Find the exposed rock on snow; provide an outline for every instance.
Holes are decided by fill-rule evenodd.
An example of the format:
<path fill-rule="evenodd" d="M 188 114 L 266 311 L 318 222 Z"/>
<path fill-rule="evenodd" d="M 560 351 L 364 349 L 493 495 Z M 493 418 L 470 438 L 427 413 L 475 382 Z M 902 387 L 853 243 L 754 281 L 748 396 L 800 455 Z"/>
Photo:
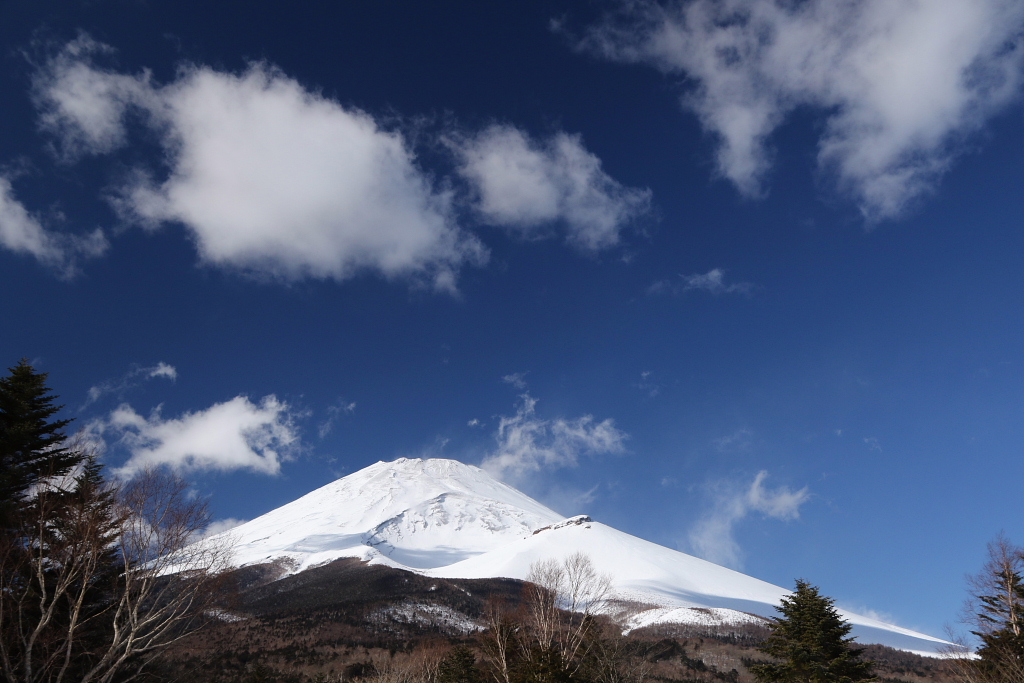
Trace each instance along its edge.
<path fill-rule="evenodd" d="M 580 515 L 568 518 L 558 523 L 543 527 L 534 531 L 533 534 L 537 534 L 544 531 L 562 528 L 575 525 L 583 525 L 592 522 L 592 519 L 586 515 Z"/>

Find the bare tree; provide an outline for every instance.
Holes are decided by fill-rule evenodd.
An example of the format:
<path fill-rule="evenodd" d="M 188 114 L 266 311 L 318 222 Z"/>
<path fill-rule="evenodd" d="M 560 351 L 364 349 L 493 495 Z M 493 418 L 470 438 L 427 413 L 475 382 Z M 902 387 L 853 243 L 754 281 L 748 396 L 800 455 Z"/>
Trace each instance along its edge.
<path fill-rule="evenodd" d="M 484 617 L 486 629 L 480 640 L 485 657 L 491 662 L 493 677 L 497 683 L 511 683 L 512 668 L 519 649 L 520 621 L 510 614 L 503 600 L 492 598 L 485 604 Z"/>
<path fill-rule="evenodd" d="M 18 534 L 6 534 L 0 545 L 0 661 L 6 683 L 109 683 L 114 679 L 131 680 L 167 646 L 197 629 L 216 595 L 214 589 L 229 559 L 230 548 L 194 540 L 210 519 L 204 502 L 190 495 L 183 479 L 161 471 L 147 471 L 121 486 L 103 485 L 94 462 L 70 486 L 67 481 L 43 482 L 24 509 Z"/>
<path fill-rule="evenodd" d="M 409 653 L 394 653 L 390 655 L 380 654 L 373 659 L 375 673 L 370 677 L 371 683 L 434 683 L 437 679 L 438 667 L 443 655 L 440 650 L 428 648 L 421 648 Z"/>
<path fill-rule="evenodd" d="M 487 629 L 481 637 L 481 644 L 495 683 L 511 683 L 516 680 L 545 680 L 583 677 L 596 683 L 642 683 L 651 668 L 641 654 L 624 639 L 621 633 L 609 620 L 601 618 L 613 598 L 611 578 L 598 573 L 588 555 L 576 553 L 560 560 L 550 559 L 531 564 L 523 596 L 523 603 L 516 612 L 509 611 L 503 601 L 491 600 L 483 613 Z"/>
<path fill-rule="evenodd" d="M 652 669 L 651 663 L 637 651 L 636 644 L 622 636 L 621 632 L 614 624 L 604 627 L 611 632 L 592 638 L 589 655 L 592 662 L 589 671 L 591 680 L 595 683 L 642 683 L 648 676 Z"/>
<path fill-rule="evenodd" d="M 532 564 L 527 577 L 529 584 L 526 603 L 531 633 L 541 650 L 556 650 L 563 664 L 572 674 L 578 670 L 590 647 L 595 617 L 603 609 L 611 595 L 612 587 L 610 576 L 598 574 L 589 557 L 583 553 L 575 553 L 560 561 L 546 560 Z"/>
<path fill-rule="evenodd" d="M 559 609 L 559 601 L 565 590 L 565 571 L 561 563 L 553 559 L 549 559 L 532 563 L 525 581 L 529 582 L 524 591 L 526 614 L 532 639 L 543 650 L 554 648 L 559 638 L 559 632 L 562 628 L 562 615 Z"/>

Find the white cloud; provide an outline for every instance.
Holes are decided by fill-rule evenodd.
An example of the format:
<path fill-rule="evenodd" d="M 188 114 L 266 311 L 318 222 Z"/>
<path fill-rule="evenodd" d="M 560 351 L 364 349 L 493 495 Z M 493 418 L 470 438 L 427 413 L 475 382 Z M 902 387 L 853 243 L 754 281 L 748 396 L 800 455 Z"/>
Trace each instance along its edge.
<path fill-rule="evenodd" d="M 64 149 L 76 153 L 103 153 L 125 144 L 125 116 L 134 110 L 160 139 L 169 173 L 164 180 L 153 180 L 141 171 L 117 192 L 117 205 L 126 217 L 152 227 L 174 221 L 189 228 L 204 262 L 287 279 L 309 277 L 342 280 L 365 271 L 428 282 L 439 290 L 454 290 L 457 271 L 464 263 L 484 263 L 487 253 L 479 241 L 458 228 L 454 220 L 450 194 L 436 189 L 428 176 L 418 168 L 405 138 L 399 132 L 383 130 L 370 115 L 313 92 L 266 64 L 254 64 L 238 75 L 200 66 L 183 67 L 175 81 L 161 87 L 153 84 L 148 75 L 128 76 L 96 67 L 93 57 L 110 49 L 84 38 L 72 43 L 38 75 L 36 90 L 43 126 L 56 135 Z"/>
<path fill-rule="evenodd" d="M 754 287 L 753 283 L 745 282 L 726 283 L 724 269 L 714 268 L 705 273 L 700 273 L 685 275 L 680 275 L 680 281 L 661 280 L 655 283 L 649 288 L 648 293 L 653 294 L 669 293 L 679 294 L 689 291 L 704 291 L 716 296 L 724 294 L 750 294 Z"/>
<path fill-rule="evenodd" d="M 92 56 L 113 53 L 113 49 L 83 34 L 66 45 L 34 79 L 33 90 L 37 105 L 41 110 L 40 127 L 56 136 L 65 160 L 72 160 L 82 155 L 107 153 L 125 144 L 126 134 L 123 119 L 128 108 L 135 104 L 151 110 L 158 105 L 156 94 L 147 72 L 134 76 L 99 68 L 92 61 Z"/>
<path fill-rule="evenodd" d="M 244 524 L 249 520 L 234 518 L 225 518 L 212 521 L 202 533 L 200 540 L 228 531 Z"/>
<path fill-rule="evenodd" d="M 585 149 L 579 136 L 559 132 L 545 141 L 537 141 L 513 126 L 493 125 L 475 136 L 459 137 L 450 143 L 461 161 L 459 172 L 473 188 L 476 200 L 475 208 L 485 222 L 510 229 L 524 237 L 536 237 L 548 235 L 556 224 L 564 224 L 569 242 L 586 251 L 595 251 L 613 246 L 619 242 L 621 231 L 632 221 L 649 211 L 651 194 L 649 190 L 626 188 L 602 171 L 600 159 Z"/>
<path fill-rule="evenodd" d="M 593 31 L 585 44 L 611 58 L 652 64 L 668 73 L 682 75 L 691 86 L 682 101 L 718 139 L 717 169 L 747 196 L 761 195 L 771 162 L 768 138 L 796 108 L 810 106 L 826 117 L 818 151 L 818 166 L 852 197 L 869 221 L 897 217 L 911 201 L 931 191 L 962 146 L 964 136 L 979 129 L 993 114 L 1016 97 L 1020 86 L 1024 5 L 1016 0 L 808 0 L 800 3 L 777 0 L 694 0 L 661 4 L 648 0 L 626 2 L 620 16 Z"/>
<path fill-rule="evenodd" d="M 325 438 L 332 430 L 335 423 L 342 414 L 353 414 L 357 405 L 355 401 L 347 401 L 339 399 L 339 400 L 327 408 L 327 418 L 318 426 L 318 435 L 320 439 Z"/>
<path fill-rule="evenodd" d="M 640 374 L 640 381 L 634 384 L 635 387 L 647 393 L 649 398 L 656 398 L 660 393 L 660 386 L 654 381 L 652 371 L 642 371 Z"/>
<path fill-rule="evenodd" d="M 515 415 L 501 417 L 496 435 L 497 448 L 485 457 L 481 466 L 499 478 L 517 478 L 542 470 L 576 466 L 581 455 L 615 453 L 622 453 L 627 435 L 615 427 L 611 418 L 599 422 L 589 415 L 571 419 L 560 418 L 548 420 L 536 417 L 536 399 L 524 393 Z"/>
<path fill-rule="evenodd" d="M 152 378 L 161 377 L 173 380 L 176 380 L 177 376 L 176 368 L 168 364 L 161 361 L 157 365 L 150 368 L 144 368 L 147 378 Z"/>
<path fill-rule="evenodd" d="M 188 412 L 177 418 L 163 418 L 159 408 L 148 417 L 138 414 L 130 405 L 122 404 L 105 419 L 91 425 L 91 432 L 97 436 L 112 435 L 131 455 L 126 463 L 115 471 L 118 476 L 130 478 L 146 467 L 167 466 L 177 470 L 212 470 L 227 471 L 245 469 L 272 475 L 279 474 L 281 463 L 298 444 L 298 436 L 289 405 L 270 394 L 254 405 L 247 397 L 240 396 L 198 412 Z"/>
<path fill-rule="evenodd" d="M 550 508 L 566 516 L 585 514 L 591 511 L 590 507 L 599 497 L 598 492 L 602 485 L 598 484 L 588 489 L 577 487 L 554 484 L 541 493 L 537 499 Z"/>
<path fill-rule="evenodd" d="M 870 618 L 888 624 L 898 625 L 895 617 L 890 613 L 874 609 L 861 602 L 837 602 L 836 606 L 843 610 Z"/>
<path fill-rule="evenodd" d="M 740 488 L 735 482 L 719 484 L 713 487 L 714 501 L 710 509 L 694 524 L 689 533 L 690 548 L 696 555 L 715 563 L 739 569 L 742 564 L 742 552 L 734 536 L 734 527 L 753 511 L 774 519 L 790 520 L 799 518 L 799 507 L 809 499 L 810 495 L 807 486 L 795 492 L 786 487 L 781 487 L 771 490 L 764 488 L 764 481 L 769 474 L 761 470 L 748 488 Z"/>
<path fill-rule="evenodd" d="M 733 433 L 712 440 L 716 450 L 722 453 L 730 453 L 745 452 L 751 449 L 753 437 L 753 433 L 750 429 L 744 427 L 736 429 Z"/>
<path fill-rule="evenodd" d="M 0 175 L 0 246 L 13 252 L 32 256 L 45 265 L 54 268 L 63 276 L 71 278 L 77 271 L 76 262 L 78 258 L 99 256 L 107 250 L 108 242 L 99 228 L 85 237 L 47 230 L 40 219 L 29 212 L 27 208 L 15 198 L 10 179 Z"/>
<path fill-rule="evenodd" d="M 140 366 L 134 367 L 118 380 L 102 382 L 89 388 L 86 401 L 80 410 L 90 405 L 104 396 L 110 394 L 121 395 L 130 389 L 138 386 L 142 381 L 155 378 L 164 378 L 174 381 L 177 377 L 177 371 L 175 367 L 160 360 L 155 366 L 144 367 Z"/>
<path fill-rule="evenodd" d="M 516 373 L 511 373 L 502 377 L 502 381 L 520 390 L 524 390 L 528 387 L 525 379 L 527 372 L 518 372 Z"/>

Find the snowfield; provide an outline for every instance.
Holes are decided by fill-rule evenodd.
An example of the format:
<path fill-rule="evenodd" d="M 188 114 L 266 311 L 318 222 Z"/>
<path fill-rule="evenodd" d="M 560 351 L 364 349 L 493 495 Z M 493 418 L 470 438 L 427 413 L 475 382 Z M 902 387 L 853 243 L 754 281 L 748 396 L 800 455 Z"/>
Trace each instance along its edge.
<path fill-rule="evenodd" d="M 354 558 L 442 578 L 526 578 L 532 563 L 582 552 L 588 555 L 598 572 L 611 576 L 617 599 L 650 606 L 632 614 L 621 624 L 626 631 L 661 623 L 742 624 L 777 615 L 775 607 L 791 591 L 712 563 L 638 538 L 582 516 L 565 518 L 479 469 L 450 459 L 401 459 L 391 462 L 380 462 L 329 484 L 249 522 L 212 538 L 235 544 L 233 564 L 243 566 L 287 559 L 294 573 L 341 558 Z M 949 642 L 846 611 L 840 610 L 860 642 L 881 644 L 929 656 L 939 655 Z"/>

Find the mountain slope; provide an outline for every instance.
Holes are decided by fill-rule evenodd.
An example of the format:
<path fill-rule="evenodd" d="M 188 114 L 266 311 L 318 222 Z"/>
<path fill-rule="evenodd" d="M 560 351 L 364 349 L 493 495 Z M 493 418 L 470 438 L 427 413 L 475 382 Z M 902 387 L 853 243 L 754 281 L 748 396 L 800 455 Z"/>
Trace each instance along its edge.
<path fill-rule="evenodd" d="M 760 580 L 619 531 L 583 516 L 567 519 L 475 467 L 446 459 L 402 459 L 390 463 L 380 462 L 334 482 L 215 538 L 234 542 L 236 566 L 256 565 L 275 561 L 287 565 L 287 573 L 299 572 L 342 558 L 355 558 L 440 578 L 478 579 L 493 578 L 525 579 L 533 562 L 545 559 L 559 559 L 576 552 L 588 554 L 598 572 L 610 575 L 618 599 L 641 604 L 623 625 L 628 629 L 663 623 L 699 622 L 711 619 L 731 624 L 778 614 L 774 608 L 789 591 Z M 877 643 L 932 656 L 948 642 L 849 612 L 843 612 L 861 643 Z"/>
<path fill-rule="evenodd" d="M 766 617 L 778 616 L 775 607 L 790 591 L 710 562 L 649 542 L 580 516 L 490 551 L 448 566 L 430 570 L 429 575 L 447 578 L 472 578 L 501 577 L 525 579 L 533 562 L 548 558 L 559 558 L 578 552 L 587 553 L 598 573 L 610 575 L 618 598 L 660 607 L 637 612 L 626 625 L 634 628 L 656 624 L 707 620 L 707 612 L 680 608 L 698 608 L 723 609 Z M 840 609 L 841 615 L 855 627 L 852 634 L 864 643 L 878 643 L 920 654 L 936 654 L 948 642 Z M 736 614 L 732 621 L 743 621 Z"/>
<path fill-rule="evenodd" d="M 291 563 L 295 572 L 339 558 L 356 557 L 402 568 L 427 569 L 446 565 L 477 555 L 528 535 L 535 529 L 560 520 L 561 516 L 511 487 L 496 481 L 480 469 L 450 460 L 400 459 L 390 463 L 380 462 L 324 486 L 296 500 L 220 535 L 235 542 L 235 565 L 242 566 L 283 559 Z"/>

